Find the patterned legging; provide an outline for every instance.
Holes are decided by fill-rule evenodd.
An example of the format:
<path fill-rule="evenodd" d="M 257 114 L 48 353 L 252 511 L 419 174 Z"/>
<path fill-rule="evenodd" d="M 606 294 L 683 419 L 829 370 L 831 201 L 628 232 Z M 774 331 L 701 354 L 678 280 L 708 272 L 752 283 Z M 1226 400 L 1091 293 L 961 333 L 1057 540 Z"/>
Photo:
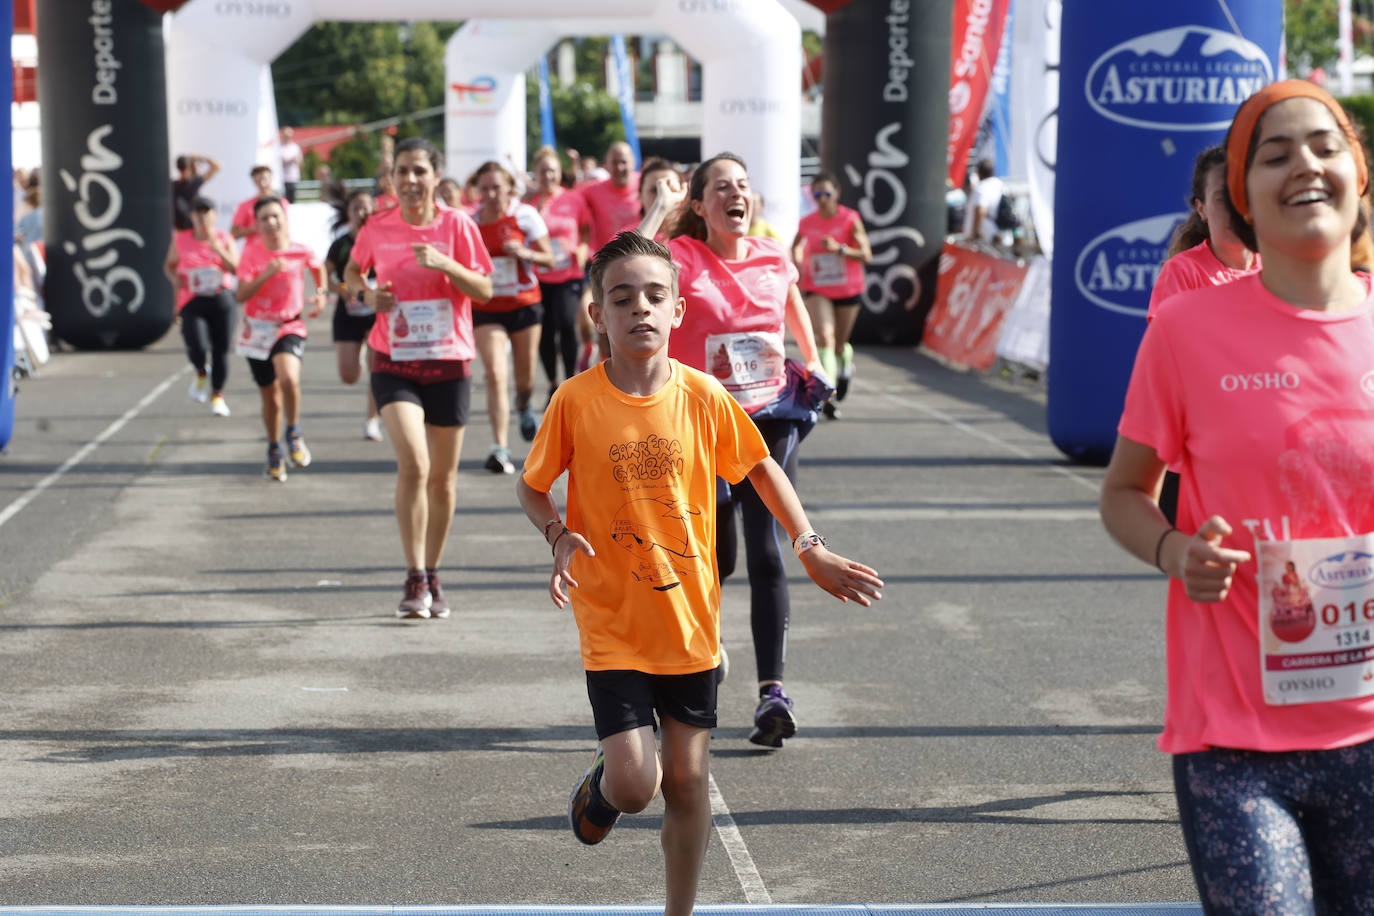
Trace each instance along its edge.
<path fill-rule="evenodd" d="M 1333 750 L 1272 753 L 1219 749 L 1174 756 L 1174 779 L 1185 843 L 1206 914 L 1275 914 L 1374 914 L 1374 745 L 1373 741 Z"/>

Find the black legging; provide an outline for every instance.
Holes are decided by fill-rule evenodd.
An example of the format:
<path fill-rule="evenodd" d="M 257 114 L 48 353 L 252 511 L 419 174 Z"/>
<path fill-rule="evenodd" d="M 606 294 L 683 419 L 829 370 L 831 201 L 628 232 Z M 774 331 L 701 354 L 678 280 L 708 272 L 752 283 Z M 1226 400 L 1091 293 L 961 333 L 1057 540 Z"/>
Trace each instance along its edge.
<path fill-rule="evenodd" d="M 731 500 L 717 505 L 717 561 L 721 580 L 728 578 L 735 570 L 737 546 L 734 506 L 739 505 L 742 521 L 751 598 L 751 625 L 759 681 L 780 681 L 783 676 L 790 606 L 782 547 L 788 536 L 780 531 L 772 514 L 747 478 L 730 487 Z M 795 485 L 799 436 L 797 423 L 786 420 L 763 420 L 755 422 L 773 458 Z"/>
<path fill-rule="evenodd" d="M 190 362 L 200 375 L 205 373 L 207 354 L 211 361 L 211 391 L 217 393 L 222 391 L 228 376 L 228 353 L 232 341 L 237 309 L 233 299 L 226 289 L 213 296 L 198 296 L 191 299 L 181 311 L 182 333 Z"/>
<path fill-rule="evenodd" d="M 574 376 L 579 353 L 579 341 L 577 335 L 577 320 L 584 280 L 573 279 L 560 283 L 540 283 L 544 306 L 543 325 L 539 347 L 540 360 L 551 386 L 558 383 L 557 357 L 561 353 L 564 369 L 564 379 Z"/>

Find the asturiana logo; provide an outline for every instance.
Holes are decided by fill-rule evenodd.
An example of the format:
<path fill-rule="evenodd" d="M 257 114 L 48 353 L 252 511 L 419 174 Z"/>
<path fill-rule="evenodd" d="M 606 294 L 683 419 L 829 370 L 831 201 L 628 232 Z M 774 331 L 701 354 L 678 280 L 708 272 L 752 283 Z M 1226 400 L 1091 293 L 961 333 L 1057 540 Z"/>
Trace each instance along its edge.
<path fill-rule="evenodd" d="M 1308 577 L 1313 584 L 1323 587 L 1344 589 L 1361 587 L 1374 581 L 1374 555 L 1363 551 L 1350 550 L 1320 560 L 1309 570 Z"/>
<path fill-rule="evenodd" d="M 1188 216 L 1184 213 L 1171 213 L 1139 220 L 1111 228 L 1089 241 L 1082 249 L 1075 264 L 1075 281 L 1081 294 L 1090 301 L 1106 310 L 1144 317 L 1147 313 L 1150 293 L 1166 255 L 1174 229 Z"/>
<path fill-rule="evenodd" d="M 1274 79 L 1271 62 L 1260 46 L 1236 34 L 1201 26 L 1184 26 L 1139 36 L 1109 49 L 1094 62 L 1087 75 L 1085 90 L 1090 105 L 1103 117 L 1132 126 L 1158 130 L 1222 130 L 1228 127 L 1239 104 Z"/>

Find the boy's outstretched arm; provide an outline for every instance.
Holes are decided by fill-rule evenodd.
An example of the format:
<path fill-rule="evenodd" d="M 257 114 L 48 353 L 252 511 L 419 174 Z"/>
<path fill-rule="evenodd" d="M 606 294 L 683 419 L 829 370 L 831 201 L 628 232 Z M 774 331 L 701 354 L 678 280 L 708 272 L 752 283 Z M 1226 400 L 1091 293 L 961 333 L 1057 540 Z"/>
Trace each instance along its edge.
<path fill-rule="evenodd" d="M 852 600 L 869 607 L 872 600 L 880 599 L 883 582 L 873 569 L 830 552 L 823 544 L 805 549 L 799 556 L 808 574 L 822 589 L 843 601 Z M 799 535 L 811 530 L 797 494 L 783 470 L 771 457 L 765 457 L 746 475 L 766 506 L 794 542 Z"/>
<path fill-rule="evenodd" d="M 573 556 L 579 549 L 590 557 L 595 555 L 593 548 L 583 536 L 567 528 L 563 523 L 557 506 L 549 493 L 529 486 L 522 476 L 517 479 L 516 490 L 521 507 L 534 525 L 543 532 L 546 543 L 550 544 L 553 556 L 554 570 L 550 580 L 549 593 L 557 607 L 563 608 L 569 600 L 567 588 L 576 588 L 578 584 L 568 571 Z"/>

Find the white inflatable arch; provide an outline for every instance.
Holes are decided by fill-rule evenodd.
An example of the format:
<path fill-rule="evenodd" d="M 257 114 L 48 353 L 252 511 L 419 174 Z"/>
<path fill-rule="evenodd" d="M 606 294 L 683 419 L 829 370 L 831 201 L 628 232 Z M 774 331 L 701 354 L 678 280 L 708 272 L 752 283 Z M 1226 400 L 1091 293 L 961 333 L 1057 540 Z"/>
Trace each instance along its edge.
<path fill-rule="evenodd" d="M 754 186 L 766 196 L 769 220 L 789 238 L 798 218 L 800 118 L 800 27 L 778 0 L 394 0 L 384 5 L 377 0 L 192 0 L 171 17 L 167 32 L 168 115 L 171 155 L 194 153 L 215 157 L 225 169 L 205 190 L 227 205 L 252 195 L 251 166 L 275 161 L 277 123 L 269 65 L 317 20 L 470 20 L 452 37 L 446 52 L 445 144 L 448 174 L 464 176 L 485 159 L 526 163 L 524 72 L 564 36 L 572 34 L 668 34 L 703 65 L 701 146 L 705 157 L 726 149 L 740 154 L 749 165 Z"/>

